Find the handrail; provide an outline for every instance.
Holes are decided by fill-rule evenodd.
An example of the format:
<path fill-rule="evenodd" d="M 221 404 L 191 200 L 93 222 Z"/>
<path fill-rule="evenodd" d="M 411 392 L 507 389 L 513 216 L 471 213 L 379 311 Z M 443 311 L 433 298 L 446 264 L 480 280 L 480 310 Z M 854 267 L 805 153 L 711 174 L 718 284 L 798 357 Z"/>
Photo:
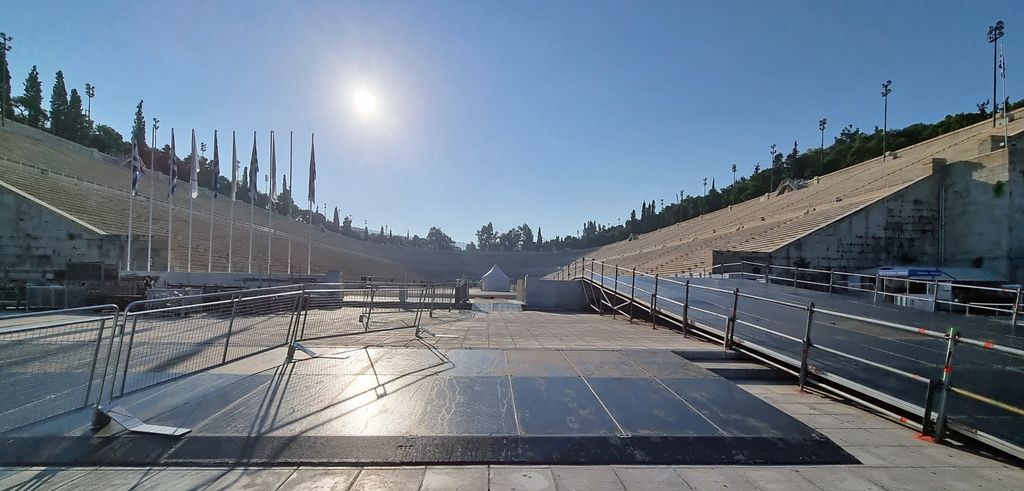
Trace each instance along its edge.
<path fill-rule="evenodd" d="M 828 388 L 832 391 L 843 391 L 845 387 L 891 403 L 905 411 L 912 407 L 919 414 L 923 409 L 926 419 L 921 426 L 923 431 L 935 433 L 936 439 L 942 439 L 947 428 L 945 405 L 946 393 L 952 393 L 1020 415 L 1024 415 L 1024 409 L 1005 402 L 953 385 L 949 378 L 954 362 L 952 353 L 956 345 L 964 344 L 1023 359 L 1024 350 L 996 343 L 990 340 L 979 340 L 963 336 L 954 328 L 945 333 L 914 326 L 817 307 L 812 303 L 804 305 L 741 292 L 739 288 L 728 290 L 660 276 L 626 269 L 627 276 L 654 278 L 654 291 L 658 292 L 658 283 L 665 282 L 683 286 L 687 289 L 683 302 L 636 287 L 619 279 L 620 266 L 614 265 L 615 278 L 610 286 L 604 280 L 609 277 L 596 272 L 597 266 L 608 267 L 606 263 L 592 259 L 588 266 L 584 257 L 565 266 L 557 274 L 567 279 L 580 279 L 609 290 L 630 302 L 647 302 L 651 313 L 679 325 L 671 316 L 677 315 L 658 306 L 660 301 L 683 307 L 683 333 L 695 323 L 686 320 L 688 310 L 727 320 L 725 332 L 704 324 L 700 327 L 714 332 L 723 339 L 726 346 L 741 345 L 749 349 L 769 353 L 769 357 L 778 357 L 772 351 L 748 340 L 734 340 L 734 325 L 743 325 L 803 346 L 800 361 L 790 360 L 799 367 L 801 389 L 805 383 L 839 383 L 838 388 Z M 865 323 L 898 332 L 947 341 L 947 361 L 940 381 L 810 341 L 813 328 L 812 318 L 816 314 L 831 316 Z M 808 364 L 808 352 L 813 349 L 846 358 L 910 380 L 937 386 L 940 392 L 934 426 L 928 418 L 933 408 L 924 408 L 842 377 L 812 373 Z M 740 297 L 807 312 L 806 334 L 803 339 L 738 318 L 735 303 Z M 728 315 L 689 305 L 689 289 L 712 291 L 733 296 L 733 307 Z M 981 431 L 973 430 L 967 432 L 966 436 L 1024 455 L 1024 447 Z M 847 273 L 782 266 L 781 269 L 827 273 L 831 276 L 829 284 L 791 278 L 783 278 L 787 281 L 811 283 L 830 287 L 851 288 L 835 284 L 833 277 Z M 617 288 L 621 283 L 630 287 L 630 292 L 624 293 Z M 601 301 L 595 309 L 602 313 L 608 302 Z M 635 291 L 642 291 L 649 296 L 634 297 Z M 983 288 L 1003 292 L 1014 292 L 1010 289 Z M 907 419 L 899 415 L 898 420 L 906 425 Z M 880 408 L 884 414 L 896 415 L 890 411 Z M 962 422 L 957 422 L 955 426 L 969 428 Z M 1018 297 L 1015 308 L 1020 308 L 1020 301 Z M 934 281 L 925 283 L 931 285 L 938 283 Z"/>

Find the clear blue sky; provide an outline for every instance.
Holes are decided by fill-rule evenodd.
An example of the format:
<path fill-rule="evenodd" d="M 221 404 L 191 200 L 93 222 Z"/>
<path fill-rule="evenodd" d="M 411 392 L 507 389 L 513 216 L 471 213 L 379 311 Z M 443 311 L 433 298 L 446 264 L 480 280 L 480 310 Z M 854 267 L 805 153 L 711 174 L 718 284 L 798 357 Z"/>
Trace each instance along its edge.
<path fill-rule="evenodd" d="M 951 112 L 968 111 L 991 94 L 991 46 L 984 40 L 988 24 L 1004 19 L 1010 99 L 1024 96 L 1024 31 L 1024 10 L 1019 1 L 960 2 L 956 1 L 721 1 L 689 2 L 509 1 L 79 2 L 33 0 L 4 2 L 0 28 L 16 38 L 10 58 L 16 95 L 32 63 L 40 67 L 47 99 L 55 70 L 63 69 L 70 87 L 98 86 L 93 118 L 128 135 L 136 102 L 145 99 L 146 116 L 162 120 L 157 144 L 164 145 L 173 126 L 184 143 L 191 128 L 212 145 L 212 130 L 239 131 L 241 160 L 246 163 L 252 130 L 259 132 L 261 158 L 266 155 L 270 129 L 278 133 L 279 162 L 287 163 L 287 131 L 296 131 L 295 181 L 306 182 L 309 132 L 317 132 L 318 198 L 362 223 L 425 235 L 428 226 L 439 225 L 458 241 L 471 241 L 480 225 L 492 220 L 499 231 L 526 222 L 549 237 L 576 232 L 584 220 L 616 224 L 643 200 L 673 201 L 680 189 L 696 194 L 705 175 L 727 183 L 733 161 L 745 175 L 757 161 L 768 162 L 768 146 L 817 146 L 819 118 L 829 118 L 828 140 L 846 123 L 868 130 L 881 123 L 880 82 L 893 79 L 889 126 L 936 120 Z M 380 102 L 371 118 L 352 110 L 351 93 L 358 86 L 374 92 Z"/>

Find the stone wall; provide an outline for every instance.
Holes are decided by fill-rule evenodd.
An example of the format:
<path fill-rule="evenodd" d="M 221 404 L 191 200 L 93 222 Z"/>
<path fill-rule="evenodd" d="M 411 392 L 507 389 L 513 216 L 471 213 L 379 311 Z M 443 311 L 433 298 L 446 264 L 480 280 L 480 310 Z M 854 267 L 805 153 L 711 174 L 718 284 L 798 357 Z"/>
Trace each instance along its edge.
<path fill-rule="evenodd" d="M 7 281 L 11 280 L 37 282 L 59 279 L 68 262 L 115 262 L 125 254 L 125 242 L 123 237 L 101 234 L 5 186 L 0 185 L 0 280 Z"/>

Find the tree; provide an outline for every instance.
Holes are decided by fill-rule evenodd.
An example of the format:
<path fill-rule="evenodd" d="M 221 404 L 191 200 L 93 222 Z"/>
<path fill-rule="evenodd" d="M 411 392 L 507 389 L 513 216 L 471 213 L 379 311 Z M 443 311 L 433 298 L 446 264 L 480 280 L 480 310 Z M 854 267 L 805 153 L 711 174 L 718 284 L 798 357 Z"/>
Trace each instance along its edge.
<path fill-rule="evenodd" d="M 348 236 L 352 236 L 352 220 L 350 216 L 345 216 L 342 222 L 341 229 L 342 233 Z"/>
<path fill-rule="evenodd" d="M 143 111 L 143 100 L 140 100 L 137 105 L 132 128 L 132 140 L 138 147 L 140 151 L 146 147 L 146 123 Z"/>
<path fill-rule="evenodd" d="M 42 106 L 43 100 L 42 87 L 37 66 L 33 65 L 32 69 L 24 81 L 23 90 L 23 94 L 16 99 L 24 114 L 26 124 L 38 128 L 42 128 L 49 119 L 49 115 L 45 111 Z"/>
<path fill-rule="evenodd" d="M 536 244 L 537 248 L 540 248 L 544 243 L 541 228 L 539 227 L 538 226 Z"/>
<path fill-rule="evenodd" d="M 498 246 L 498 241 L 494 231 L 493 223 L 489 222 L 486 225 L 482 226 L 480 230 L 476 232 L 477 242 L 479 249 L 486 251 L 490 251 L 497 250 Z"/>
<path fill-rule="evenodd" d="M 465 250 L 468 252 L 472 252 L 477 250 L 477 248 L 473 241 L 467 244 Z"/>
<path fill-rule="evenodd" d="M 57 71 L 55 81 L 51 91 L 50 104 L 50 127 L 52 132 L 60 136 L 66 136 L 66 117 L 68 109 L 68 96 L 62 71 Z"/>
<path fill-rule="evenodd" d="M 333 224 L 337 227 L 341 227 L 339 212 L 338 208 L 335 205 L 334 209 L 333 218 Z"/>
<path fill-rule="evenodd" d="M 454 241 L 439 228 L 437 227 L 431 227 L 426 237 L 428 244 L 432 247 L 441 250 L 454 250 Z"/>
<path fill-rule="evenodd" d="M 122 135 L 112 128 L 106 125 L 101 124 L 96 127 L 96 131 L 89 135 L 88 145 L 104 153 L 115 155 L 127 153 L 130 149 L 130 144 L 124 141 Z"/>
<path fill-rule="evenodd" d="M 90 132 L 89 122 L 85 114 L 82 99 L 76 88 L 71 90 L 65 123 L 66 138 L 79 143 L 84 143 Z"/>
<path fill-rule="evenodd" d="M 532 230 L 529 225 L 524 223 L 519 228 L 521 239 L 521 250 L 532 250 L 535 245 L 534 240 L 534 236 Z"/>
<path fill-rule="evenodd" d="M 522 242 L 522 230 L 518 227 L 513 227 L 513 228 L 499 236 L 498 240 L 501 250 L 512 251 L 520 250 Z"/>
<path fill-rule="evenodd" d="M 9 44 L 14 38 L 5 34 L 7 33 L 0 32 L 0 98 L 0 107 L 2 107 L 4 118 L 13 118 L 14 115 L 12 102 L 11 83 L 11 78 L 7 56 L 7 52 L 13 48 Z"/>

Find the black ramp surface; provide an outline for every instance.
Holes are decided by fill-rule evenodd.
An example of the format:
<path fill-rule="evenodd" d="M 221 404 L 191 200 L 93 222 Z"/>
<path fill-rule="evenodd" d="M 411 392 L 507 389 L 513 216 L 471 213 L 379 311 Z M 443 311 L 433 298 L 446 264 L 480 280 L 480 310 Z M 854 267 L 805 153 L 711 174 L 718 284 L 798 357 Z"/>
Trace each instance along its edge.
<path fill-rule="evenodd" d="M 590 378 L 589 382 L 608 409 L 625 431 L 632 435 L 714 436 L 726 436 L 718 428 L 657 381 L 649 378 Z"/>
<path fill-rule="evenodd" d="M 194 432 L 182 440 L 122 434 L 93 438 L 85 414 L 75 414 L 1 434 L 0 465 L 71 465 L 356 464 L 845 464 L 857 461 L 827 438 L 729 382 L 668 350 L 595 351 L 579 350 L 449 350 L 323 347 L 320 358 L 304 359 L 247 374 L 239 368 L 232 373 L 201 373 L 138 391 L 115 401 L 148 423 L 189 427 Z"/>
<path fill-rule="evenodd" d="M 582 379 L 575 377 L 512 377 L 512 385 L 515 396 L 517 413 L 522 433 L 528 435 L 615 435 L 619 433 L 615 423 L 600 405 L 597 399 Z"/>

